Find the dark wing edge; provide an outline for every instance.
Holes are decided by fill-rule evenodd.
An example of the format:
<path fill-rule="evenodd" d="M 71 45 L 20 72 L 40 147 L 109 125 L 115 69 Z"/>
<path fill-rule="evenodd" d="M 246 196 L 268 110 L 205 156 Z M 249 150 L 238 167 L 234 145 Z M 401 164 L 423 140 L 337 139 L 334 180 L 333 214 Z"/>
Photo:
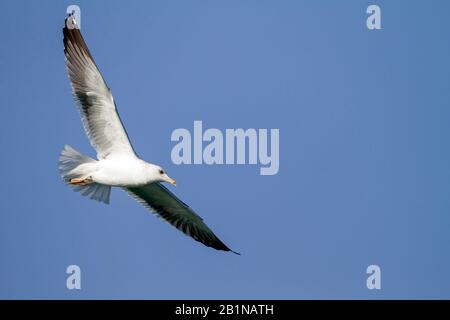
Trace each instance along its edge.
<path fill-rule="evenodd" d="M 120 142 L 124 150 L 137 155 L 132 145 L 127 132 L 119 115 L 116 104 L 109 88 L 94 60 L 78 26 L 72 24 L 71 28 L 67 27 L 69 19 L 75 19 L 71 14 L 64 20 L 63 35 L 64 53 L 66 61 L 66 65 L 72 88 L 73 96 L 80 110 L 83 125 L 93 147 L 104 157 L 111 151 L 111 144 Z M 116 114 L 110 117 L 119 136 L 120 140 L 108 141 L 101 132 L 96 132 L 95 122 L 98 124 L 95 113 L 99 114 L 106 107 L 101 107 L 102 103 L 108 105 Z M 106 114 L 111 115 L 109 109 Z"/>
<path fill-rule="evenodd" d="M 233 251 L 222 242 L 209 228 L 203 221 L 203 219 L 198 215 L 187 205 L 179 199 L 165 187 L 159 183 L 153 183 L 142 187 L 133 187 L 123 188 L 128 194 L 138 202 L 164 220 L 188 236 L 201 243 L 217 250 L 230 251 L 240 256 L 240 253 Z"/>

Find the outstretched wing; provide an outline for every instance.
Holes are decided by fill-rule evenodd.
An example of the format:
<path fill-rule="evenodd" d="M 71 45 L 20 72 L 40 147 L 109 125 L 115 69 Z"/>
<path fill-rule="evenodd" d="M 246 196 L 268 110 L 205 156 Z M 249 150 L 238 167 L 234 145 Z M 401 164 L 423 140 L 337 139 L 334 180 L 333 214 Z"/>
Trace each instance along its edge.
<path fill-rule="evenodd" d="M 69 16 L 65 21 L 65 25 L 63 29 L 64 41 L 64 50 L 69 78 L 71 82 L 72 89 L 74 97 L 79 107 L 84 128 L 90 140 L 91 144 L 97 152 L 97 158 L 102 159 L 120 154 L 135 154 L 125 129 L 121 121 L 112 95 L 93 59 L 77 25 L 73 16 Z"/>
<path fill-rule="evenodd" d="M 239 254 L 230 249 L 210 230 L 201 217 L 194 212 L 191 208 L 180 200 L 165 187 L 158 183 L 153 183 L 140 187 L 124 188 L 130 195 L 147 208 L 154 212 L 182 232 L 187 235 L 209 247 L 219 250 L 230 251 Z"/>

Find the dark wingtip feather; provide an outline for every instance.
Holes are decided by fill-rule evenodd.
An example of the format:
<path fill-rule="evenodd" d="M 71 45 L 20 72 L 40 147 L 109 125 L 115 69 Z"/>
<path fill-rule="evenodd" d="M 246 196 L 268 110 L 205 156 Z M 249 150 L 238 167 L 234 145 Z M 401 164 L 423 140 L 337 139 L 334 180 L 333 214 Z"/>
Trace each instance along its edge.
<path fill-rule="evenodd" d="M 74 15 L 70 14 L 64 19 L 63 35 L 64 51 L 67 57 L 68 53 L 67 47 L 69 41 L 73 44 L 71 45 L 78 47 L 80 51 L 84 52 L 85 55 L 95 64 L 94 60 L 84 40 L 79 27 L 77 24 L 74 24 L 73 27 L 68 27 L 68 19 L 74 19 Z"/>
<path fill-rule="evenodd" d="M 210 244 L 206 244 L 206 245 L 211 247 L 217 250 L 221 250 L 229 252 L 231 252 L 237 255 L 241 255 L 240 253 L 235 251 L 231 249 L 222 242 L 219 238 L 215 237 L 215 241 L 214 242 Z M 203 243 L 205 244 L 204 241 Z"/>
<path fill-rule="evenodd" d="M 241 255 L 241 253 L 235 251 L 229 248 L 224 244 L 222 243 L 224 242 L 221 242 L 223 246 L 221 249 L 218 250 L 222 250 L 226 251 L 231 252 L 237 255 Z"/>

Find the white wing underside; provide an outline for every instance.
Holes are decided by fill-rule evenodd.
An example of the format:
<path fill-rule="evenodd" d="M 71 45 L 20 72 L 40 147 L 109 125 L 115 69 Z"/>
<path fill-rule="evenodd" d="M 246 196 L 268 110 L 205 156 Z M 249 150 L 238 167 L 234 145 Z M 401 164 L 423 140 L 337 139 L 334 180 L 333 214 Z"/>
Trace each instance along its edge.
<path fill-rule="evenodd" d="M 112 95 L 97 67 L 81 35 L 80 30 L 76 28 L 71 29 L 64 27 L 64 42 L 66 62 L 69 77 L 71 84 L 74 97 L 78 104 L 83 125 L 93 147 L 96 151 L 98 160 L 119 155 L 136 155 L 130 142 L 128 136 L 120 118 Z"/>

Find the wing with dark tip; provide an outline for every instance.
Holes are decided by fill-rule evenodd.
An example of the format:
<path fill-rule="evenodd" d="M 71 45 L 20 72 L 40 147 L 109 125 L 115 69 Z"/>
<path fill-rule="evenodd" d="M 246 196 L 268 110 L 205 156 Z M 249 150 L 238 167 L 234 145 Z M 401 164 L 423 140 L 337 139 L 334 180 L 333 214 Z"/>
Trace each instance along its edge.
<path fill-rule="evenodd" d="M 63 30 L 64 40 L 64 50 L 67 69 L 74 97 L 79 107 L 83 125 L 92 145 L 96 150 L 98 159 L 125 154 L 135 154 L 125 129 L 121 121 L 112 95 L 93 59 L 79 29 L 76 24 L 73 16 L 69 16 L 65 21 Z"/>
<path fill-rule="evenodd" d="M 187 205 L 179 199 L 165 187 L 158 183 L 153 183 L 140 187 L 128 188 L 124 188 L 134 199 L 181 231 L 185 234 L 202 243 L 206 246 L 219 250 L 230 251 L 239 254 L 228 248 L 209 228 L 203 221 L 203 219 L 198 215 Z"/>

